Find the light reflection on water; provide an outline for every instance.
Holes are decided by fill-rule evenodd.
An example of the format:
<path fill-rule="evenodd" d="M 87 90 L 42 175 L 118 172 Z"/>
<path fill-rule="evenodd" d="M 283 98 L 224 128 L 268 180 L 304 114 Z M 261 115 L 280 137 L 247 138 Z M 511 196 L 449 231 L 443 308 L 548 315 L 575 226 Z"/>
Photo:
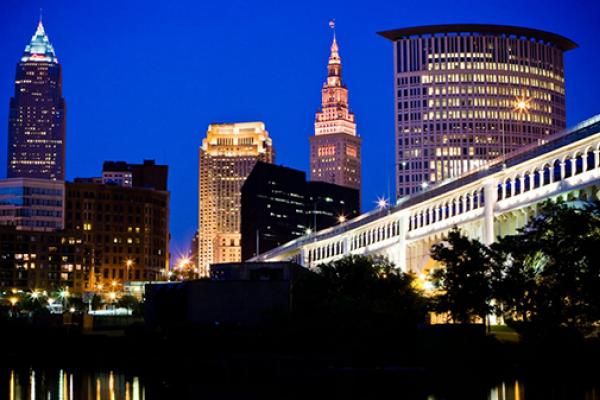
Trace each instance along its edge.
<path fill-rule="evenodd" d="M 128 400 L 145 400 L 145 390 L 138 376 L 130 376 L 112 371 L 96 372 L 70 372 L 64 369 L 50 371 L 29 369 L 24 371 L 10 370 L 7 376 L 0 377 L 0 387 L 8 387 L 8 400 L 102 400 L 106 399 L 111 400 L 123 399 Z M 9 385 L 4 385 L 6 378 Z M 0 398 L 4 398 L 4 394 L 0 394 Z"/>
<path fill-rule="evenodd" d="M 234 396 L 228 392 L 228 385 L 217 385 L 216 391 L 212 391 L 208 386 L 188 377 L 168 384 L 147 378 L 148 387 L 144 383 L 144 377 L 110 370 L 94 371 L 31 368 L 29 369 L 0 369 L 0 399 L 5 398 L 7 389 L 9 400 L 146 400 L 146 390 L 150 399 L 201 398 L 238 399 L 263 399 L 272 397 L 255 386 L 242 385 Z M 458 379 L 449 387 L 442 388 L 432 383 L 432 388 L 425 384 L 403 388 L 404 384 L 394 385 L 394 389 L 399 395 L 399 399 L 422 400 L 452 400 L 456 399 L 493 400 L 535 400 L 539 399 L 566 400 L 600 400 L 599 392 L 600 386 L 560 381 L 550 379 L 525 383 L 519 380 L 509 380 L 485 387 L 474 391 Z M 363 396 L 360 389 L 371 388 L 374 382 L 369 379 L 355 381 L 342 383 L 344 398 L 390 398 L 390 396 Z M 286 391 L 286 396 L 272 398 L 307 398 L 300 392 Z M 181 396 L 182 392 L 188 395 Z"/>

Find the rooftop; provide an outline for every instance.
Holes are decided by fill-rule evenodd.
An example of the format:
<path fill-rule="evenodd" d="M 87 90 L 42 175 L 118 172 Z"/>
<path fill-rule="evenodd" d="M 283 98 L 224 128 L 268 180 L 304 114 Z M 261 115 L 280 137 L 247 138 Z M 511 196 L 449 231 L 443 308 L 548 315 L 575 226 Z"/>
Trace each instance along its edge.
<path fill-rule="evenodd" d="M 34 34 L 30 42 L 26 47 L 21 59 L 22 62 L 27 62 L 31 61 L 36 62 L 46 62 L 59 63 L 53 47 L 44 29 L 42 22 L 40 21 Z"/>
<path fill-rule="evenodd" d="M 411 27 L 397 29 L 378 32 L 378 34 L 392 41 L 413 36 L 422 36 L 442 34 L 448 34 L 475 33 L 484 35 L 487 34 L 495 36 L 520 37 L 537 40 L 556 45 L 563 51 L 567 51 L 579 47 L 576 43 L 566 37 L 553 33 L 541 30 L 515 26 L 505 25 L 481 24 L 445 24 L 441 25 L 434 25 Z"/>

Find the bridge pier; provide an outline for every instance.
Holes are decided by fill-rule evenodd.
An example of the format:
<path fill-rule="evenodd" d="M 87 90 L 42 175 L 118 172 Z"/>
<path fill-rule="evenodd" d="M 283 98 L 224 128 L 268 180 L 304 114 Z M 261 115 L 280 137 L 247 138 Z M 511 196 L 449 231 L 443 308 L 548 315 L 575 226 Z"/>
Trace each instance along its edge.
<path fill-rule="evenodd" d="M 494 211 L 497 200 L 497 184 L 495 180 L 490 180 L 484 183 L 484 203 L 483 234 L 483 244 L 489 245 L 494 242 Z"/>

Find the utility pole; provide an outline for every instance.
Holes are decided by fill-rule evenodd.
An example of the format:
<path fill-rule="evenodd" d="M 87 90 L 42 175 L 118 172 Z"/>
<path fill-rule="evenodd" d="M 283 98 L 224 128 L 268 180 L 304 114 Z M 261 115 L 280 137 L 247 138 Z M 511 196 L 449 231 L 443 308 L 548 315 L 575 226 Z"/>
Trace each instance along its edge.
<path fill-rule="evenodd" d="M 256 257 L 258 257 L 260 253 L 259 246 L 259 229 L 256 229 Z"/>

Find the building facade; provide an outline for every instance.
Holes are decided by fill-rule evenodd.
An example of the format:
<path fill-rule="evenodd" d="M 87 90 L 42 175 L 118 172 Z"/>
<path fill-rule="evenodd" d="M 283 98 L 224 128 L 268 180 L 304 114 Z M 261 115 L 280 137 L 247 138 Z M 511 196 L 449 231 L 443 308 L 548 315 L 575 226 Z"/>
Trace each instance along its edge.
<path fill-rule="evenodd" d="M 350 111 L 348 99 L 348 90 L 342 81 L 342 68 L 337 41 L 334 35 L 331 51 L 328 63 L 328 77 L 322 88 L 322 101 L 321 110 L 316 113 L 315 124 L 315 135 L 310 137 L 310 177 L 312 181 L 322 181 L 352 188 L 360 191 L 361 185 L 361 139 L 356 132 L 356 125 L 354 113 Z"/>
<path fill-rule="evenodd" d="M 9 225 L 21 230 L 49 231 L 62 229 L 64 225 L 64 207 L 65 193 L 64 182 L 30 178 L 10 178 L 0 180 L 0 225 Z"/>
<path fill-rule="evenodd" d="M 242 260 L 247 260 L 261 253 L 277 247 L 294 239 L 343 222 L 359 215 L 359 190 L 323 182 L 306 182 L 306 174 L 302 171 L 267 163 L 258 162 L 242 186 L 241 195 L 241 216 Z"/>
<path fill-rule="evenodd" d="M 17 65 L 14 96 L 10 99 L 7 158 L 7 178 L 21 177 L 57 180 L 64 180 L 65 172 L 65 147 L 66 131 L 65 118 L 66 108 L 62 93 L 62 81 L 61 66 L 40 20 L 36 31 Z"/>
<path fill-rule="evenodd" d="M 541 144 L 550 136 L 564 129 L 566 125 L 565 92 L 563 52 L 577 47 L 573 41 L 555 34 L 528 28 L 494 25 L 461 24 L 416 27 L 380 32 L 382 36 L 393 41 L 396 132 L 396 180 L 397 196 L 401 197 L 422 190 L 432 183 L 456 176 L 482 165 L 511 151 L 533 143 Z"/>
<path fill-rule="evenodd" d="M 263 122 L 250 122 L 246 123 L 218 124 L 209 125 L 206 138 L 203 139 L 199 153 L 199 232 L 198 267 L 200 276 L 207 276 L 211 263 L 234 262 L 241 261 L 240 207 L 241 199 L 241 187 L 257 161 L 272 163 L 274 159 L 274 152 L 271 140 Z"/>
<path fill-rule="evenodd" d="M 169 192 L 145 188 L 125 187 L 116 185 L 92 183 L 85 180 L 66 183 L 65 225 L 67 230 L 81 233 L 83 242 L 93 248 L 95 260 L 93 283 L 100 288 L 115 283 L 120 286 L 126 281 L 151 281 L 161 279 L 166 271 L 169 258 Z"/>
<path fill-rule="evenodd" d="M 45 290 L 49 292 L 68 289 L 69 293 L 80 294 L 91 290 L 90 280 L 94 267 L 93 253 L 91 247 L 83 243 L 81 233 L 64 231 L 43 232 L 18 230 L 14 227 L 0 226 L 0 290 L 10 289 L 27 290 Z"/>

